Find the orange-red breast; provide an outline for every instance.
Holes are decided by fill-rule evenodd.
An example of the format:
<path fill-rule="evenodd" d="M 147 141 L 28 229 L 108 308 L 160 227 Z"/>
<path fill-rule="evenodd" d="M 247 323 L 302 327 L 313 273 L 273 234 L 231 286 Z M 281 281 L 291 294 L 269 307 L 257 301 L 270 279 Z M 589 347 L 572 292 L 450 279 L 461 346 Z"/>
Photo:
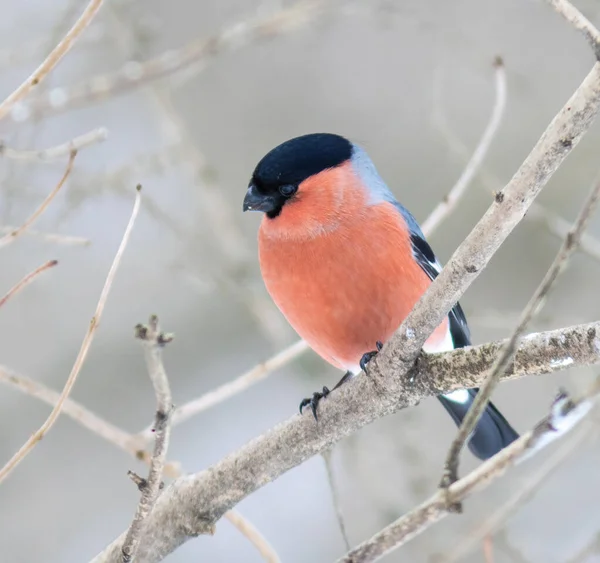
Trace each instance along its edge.
<path fill-rule="evenodd" d="M 369 352 L 390 338 L 440 271 L 441 267 L 415 219 L 393 196 L 364 150 L 339 135 L 321 133 L 301 136 L 283 143 L 265 155 L 255 168 L 244 200 L 243 209 L 264 212 L 258 235 L 260 268 L 267 290 L 283 314 L 299 335 L 325 360 L 347 373 L 337 386 L 362 369 L 374 352 Z M 469 441 L 470 450 L 481 459 L 489 458 L 517 438 L 517 434 L 491 402 Z M 439 352 L 470 345 L 470 333 L 461 306 L 457 303 L 448 316 L 429 338 L 424 347 L 425 352 Z M 457 424 L 462 421 L 478 390 L 471 389 L 438 396 L 440 400 Z M 330 391 L 325 389 L 302 401 L 301 408 L 310 404 L 316 419 L 318 401 Z"/>

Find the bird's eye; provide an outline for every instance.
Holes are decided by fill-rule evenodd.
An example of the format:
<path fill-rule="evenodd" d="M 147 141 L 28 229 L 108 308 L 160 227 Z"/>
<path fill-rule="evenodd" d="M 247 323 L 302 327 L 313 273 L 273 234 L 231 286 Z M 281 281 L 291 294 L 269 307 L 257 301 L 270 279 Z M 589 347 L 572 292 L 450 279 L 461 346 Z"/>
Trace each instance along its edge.
<path fill-rule="evenodd" d="M 279 189 L 280 193 L 285 197 L 290 197 L 297 191 L 297 187 L 293 185 L 283 185 L 279 187 Z"/>

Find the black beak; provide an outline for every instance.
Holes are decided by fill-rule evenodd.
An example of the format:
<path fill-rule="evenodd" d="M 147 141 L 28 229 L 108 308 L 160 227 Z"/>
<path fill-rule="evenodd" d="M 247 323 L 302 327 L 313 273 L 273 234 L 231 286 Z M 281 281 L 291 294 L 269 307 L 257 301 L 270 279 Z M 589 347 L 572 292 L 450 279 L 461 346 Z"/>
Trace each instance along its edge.
<path fill-rule="evenodd" d="M 277 208 L 277 205 L 274 198 L 260 193 L 258 191 L 253 185 L 250 185 L 243 202 L 243 212 L 250 210 L 253 211 L 259 211 L 267 213 L 273 211 Z"/>

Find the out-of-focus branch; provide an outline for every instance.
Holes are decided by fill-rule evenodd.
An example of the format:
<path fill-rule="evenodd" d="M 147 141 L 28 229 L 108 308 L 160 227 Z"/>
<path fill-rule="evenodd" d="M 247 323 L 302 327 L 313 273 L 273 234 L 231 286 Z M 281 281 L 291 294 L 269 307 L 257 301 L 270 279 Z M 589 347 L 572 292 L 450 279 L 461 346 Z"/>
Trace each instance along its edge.
<path fill-rule="evenodd" d="M 239 512 L 231 510 L 226 513 L 225 517 L 254 545 L 266 563 L 280 563 L 281 561 L 274 549 L 260 532 L 253 526 L 251 522 L 241 516 Z"/>
<path fill-rule="evenodd" d="M 2 297 L 0 299 L 0 308 L 12 297 L 27 285 L 31 282 L 40 274 L 59 264 L 57 260 L 50 260 L 40 266 L 25 276 Z"/>
<path fill-rule="evenodd" d="M 138 441 L 133 436 L 100 417 L 72 399 L 68 398 L 64 402 L 61 412 L 74 420 L 93 433 L 135 457 L 139 457 L 139 452 L 144 450 L 145 444 Z M 53 407 L 57 405 L 60 397 L 59 393 L 32 379 L 18 374 L 6 367 L 0 365 L 0 382 L 10 386 Z"/>
<path fill-rule="evenodd" d="M 53 190 L 47 196 L 42 203 L 28 219 L 19 227 L 15 230 L 0 238 L 0 248 L 11 243 L 31 226 L 44 212 L 65 183 L 72 170 L 77 151 L 71 151 L 66 169 L 62 177 Z"/>
<path fill-rule="evenodd" d="M 34 114 L 41 114 L 62 111 L 131 90 L 151 81 L 171 74 L 201 61 L 205 62 L 221 53 L 242 48 L 254 42 L 284 34 L 313 20 L 319 12 L 326 0 L 301 0 L 295 4 L 276 13 L 263 17 L 245 20 L 229 26 L 207 39 L 195 40 L 180 48 L 168 51 L 145 62 L 129 61 L 117 72 L 95 76 L 89 81 L 67 88 L 56 88 L 47 96 L 32 99 L 20 117 L 23 120 Z"/>
<path fill-rule="evenodd" d="M 160 331 L 157 317 L 152 315 L 147 326 L 140 324 L 136 326 L 136 337 L 143 342 L 145 359 L 157 402 L 154 429 L 155 444 L 150 464 L 149 476 L 139 486 L 141 495 L 135 515 L 127 533 L 122 548 L 123 562 L 128 563 L 134 559 L 144 530 L 146 520 L 151 512 L 159 494 L 168 447 L 171 427 L 171 415 L 173 407 L 169 382 L 162 360 L 162 348 L 173 339 L 173 336 Z"/>
<path fill-rule="evenodd" d="M 449 514 L 448 503 L 457 504 L 474 493 L 486 487 L 506 472 L 509 468 L 536 453 L 552 442 L 566 434 L 584 419 L 591 409 L 600 390 L 600 382 L 596 381 L 595 385 L 583 398 L 574 401 L 562 392 L 552 406 L 550 413 L 532 430 L 528 432 L 465 477 L 453 483 L 448 489 L 439 491 L 424 503 L 385 528 L 368 540 L 352 550 L 335 563 L 372 563 L 406 543 Z"/>
<path fill-rule="evenodd" d="M 76 245 L 87 246 L 92 243 L 90 240 L 83 237 L 64 235 L 53 233 L 47 233 L 29 229 L 23 234 L 37 237 L 48 242 L 67 245 Z M 18 227 L 9 225 L 9 226 L 0 227 L 0 233 L 10 233 L 15 231 Z"/>
<path fill-rule="evenodd" d="M 199 148 L 186 121 L 176 109 L 167 86 L 156 82 L 145 91 L 165 123 L 164 129 L 170 134 L 169 144 L 177 145 L 179 149 L 179 160 L 190 166 L 192 176 L 192 180 L 198 187 L 197 193 L 200 199 L 200 209 L 214 234 L 214 241 L 220 250 L 220 255 L 225 263 L 222 273 L 213 275 L 218 286 L 225 289 L 248 309 L 267 338 L 279 348 L 283 343 L 286 332 L 283 319 L 273 304 L 266 296 L 263 289 L 257 291 L 244 274 L 251 270 L 248 266 L 252 253 L 232 211 L 230 203 L 223 195 L 223 191 L 207 173 L 208 164 L 205 156 Z M 115 24 L 115 39 L 120 42 L 127 51 L 131 51 L 130 44 L 135 42 L 136 36 L 134 22 L 122 21 L 113 9 L 108 11 Z M 306 3 L 296 5 L 302 12 L 310 7 Z"/>
<path fill-rule="evenodd" d="M 307 350 L 308 346 L 305 341 L 300 340 L 264 362 L 257 365 L 235 379 L 203 395 L 176 408 L 172 417 L 172 424 L 177 425 L 202 412 L 228 399 L 267 377 L 274 371 L 289 363 Z M 143 442 L 148 442 L 152 437 L 152 428 L 148 427 L 137 435 Z"/>
<path fill-rule="evenodd" d="M 495 74 L 495 101 L 489 121 L 476 148 L 458 180 L 442 200 L 424 221 L 421 226 L 423 233 L 429 237 L 433 232 L 452 211 L 466 191 L 471 182 L 476 175 L 487 153 L 500 126 L 506 105 L 507 92 L 506 73 L 502 59 L 498 57 L 494 62 Z"/>
<path fill-rule="evenodd" d="M 38 150 L 21 150 L 13 149 L 0 142 L 0 156 L 4 156 L 7 158 L 18 160 L 36 160 L 47 161 L 56 159 L 65 156 L 96 143 L 106 140 L 108 133 L 107 128 L 98 128 L 74 138 L 67 142 L 50 148 Z"/>
<path fill-rule="evenodd" d="M 132 230 L 139 210 L 141 200 L 140 191 L 142 186 L 138 186 L 134 205 L 130 220 L 125 230 L 122 240 L 108 274 L 96 308 L 74 364 L 57 403 L 44 423 L 25 443 L 0 471 L 0 484 L 12 471 L 32 450 L 37 444 L 50 430 L 58 418 L 63 406 L 73 387 L 86 358 L 102 315 L 107 299 Z"/>
<path fill-rule="evenodd" d="M 577 248 L 582 234 L 587 226 L 600 198 L 600 181 L 597 181 L 586 200 L 572 228 L 569 232 L 550 267 L 522 313 L 518 323 L 509 339 L 499 353 L 484 383 L 477 394 L 473 403 L 459 428 L 457 436 L 450 446 L 444 466 L 444 474 L 440 485 L 445 488 L 457 480 L 460 455 L 461 451 L 469 437 L 473 432 L 488 404 L 492 393 L 502 375 L 512 360 L 517 350 L 518 343 L 531 321 L 543 306 L 552 287 L 567 265 L 570 258 Z"/>
<path fill-rule="evenodd" d="M 42 82 L 51 71 L 71 48 L 81 33 L 91 22 L 98 12 L 104 0 L 91 0 L 90 2 L 80 17 L 64 37 L 34 72 L 13 92 L 0 104 L 0 121 L 13 108 L 16 103 L 24 99 L 31 90 Z"/>

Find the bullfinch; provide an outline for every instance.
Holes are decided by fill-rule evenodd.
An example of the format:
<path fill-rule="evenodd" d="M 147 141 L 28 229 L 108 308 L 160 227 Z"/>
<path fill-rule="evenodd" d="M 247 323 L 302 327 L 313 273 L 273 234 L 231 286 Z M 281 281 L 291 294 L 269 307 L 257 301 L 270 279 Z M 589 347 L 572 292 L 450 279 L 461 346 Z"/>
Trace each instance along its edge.
<path fill-rule="evenodd" d="M 334 389 L 359 372 L 393 334 L 441 270 L 441 266 L 412 214 L 397 201 L 378 173 L 372 161 L 363 149 L 340 135 L 318 133 L 305 135 L 286 141 L 266 154 L 254 169 L 243 203 L 243 210 L 264 212 L 258 235 L 260 269 L 268 292 L 286 319 L 315 352 L 332 365 L 347 372 Z M 469 448 L 479 459 L 488 459 L 519 436 L 494 405 L 490 403 L 469 440 Z M 470 345 L 470 332 L 463 311 L 458 302 L 424 345 L 424 352 L 440 352 Z M 437 396 L 456 424 L 460 425 L 478 390 L 468 389 Z M 326 388 L 301 402 L 300 410 L 309 405 L 316 419 L 318 401 L 331 392 Z"/>

